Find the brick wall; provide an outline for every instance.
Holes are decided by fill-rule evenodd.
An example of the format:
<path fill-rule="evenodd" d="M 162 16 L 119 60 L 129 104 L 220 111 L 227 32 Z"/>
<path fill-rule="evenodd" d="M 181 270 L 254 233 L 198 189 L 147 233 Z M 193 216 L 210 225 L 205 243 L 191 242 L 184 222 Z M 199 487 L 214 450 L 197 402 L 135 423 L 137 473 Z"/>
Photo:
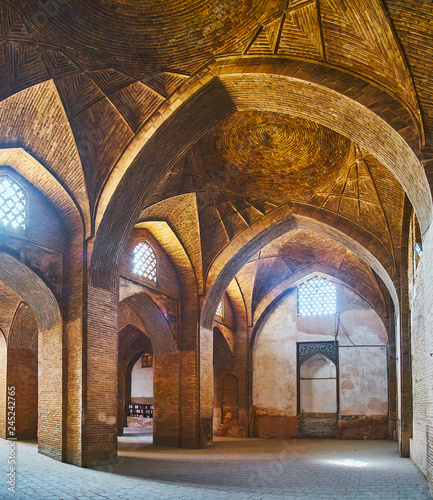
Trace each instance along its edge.
<path fill-rule="evenodd" d="M 264 437 L 289 438 L 295 438 L 298 434 L 298 418 L 295 416 L 283 416 L 261 415 L 254 415 L 253 420 L 254 424 L 253 429 L 253 437 Z"/>
<path fill-rule="evenodd" d="M 340 416 L 338 423 L 338 437 L 345 439 L 389 439 L 389 426 L 388 417 L 384 416 Z"/>
<path fill-rule="evenodd" d="M 412 354 L 413 408 L 413 433 L 411 441 L 410 454 L 412 459 L 422 472 L 426 475 L 427 463 L 427 444 L 426 440 L 427 424 L 426 373 L 425 339 L 424 302 L 424 269 L 424 261 L 422 260 L 419 265 L 417 271 L 413 289 L 411 309 L 411 332 Z"/>
<path fill-rule="evenodd" d="M 423 266 L 424 298 L 425 351 L 415 351 L 412 355 L 420 360 L 424 357 L 425 363 L 426 397 L 426 437 L 427 459 L 426 475 L 430 486 L 431 493 L 433 494 L 433 395 L 433 385 L 431 382 L 433 379 L 433 358 L 430 353 L 433 353 L 433 268 L 431 264 L 433 261 L 433 232 L 431 227 L 424 236 L 423 241 L 423 254 L 422 261 L 427 264 Z M 418 436 L 421 441 L 423 436 Z"/>

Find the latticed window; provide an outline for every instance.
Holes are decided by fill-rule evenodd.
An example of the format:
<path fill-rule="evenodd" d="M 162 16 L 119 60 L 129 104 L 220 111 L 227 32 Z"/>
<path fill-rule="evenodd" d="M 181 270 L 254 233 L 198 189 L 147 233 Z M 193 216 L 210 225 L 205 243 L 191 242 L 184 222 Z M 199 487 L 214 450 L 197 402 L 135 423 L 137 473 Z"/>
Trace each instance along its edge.
<path fill-rule="evenodd" d="M 323 277 L 315 277 L 298 286 L 298 315 L 303 316 L 319 315 L 328 314 L 332 314 L 336 312 L 337 303 L 336 298 L 336 290 L 335 283 Z"/>
<path fill-rule="evenodd" d="M 15 229 L 20 228 L 25 229 L 27 206 L 27 195 L 17 182 L 7 175 L 2 175 L 0 178 L 0 224 L 4 227 L 9 227 Z"/>
<path fill-rule="evenodd" d="M 218 316 L 223 317 L 223 302 L 221 301 L 218 306 L 216 314 Z"/>
<path fill-rule="evenodd" d="M 150 245 L 146 242 L 141 242 L 134 248 L 134 273 L 150 280 L 156 283 L 156 278 L 157 262 L 156 255 L 154 251 Z"/>

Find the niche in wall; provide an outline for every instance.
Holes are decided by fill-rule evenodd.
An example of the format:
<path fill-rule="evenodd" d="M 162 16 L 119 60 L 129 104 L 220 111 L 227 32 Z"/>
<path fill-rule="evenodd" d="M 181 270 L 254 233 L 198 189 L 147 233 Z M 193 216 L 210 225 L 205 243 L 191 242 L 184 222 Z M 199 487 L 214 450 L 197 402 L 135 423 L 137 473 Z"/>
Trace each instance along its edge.
<path fill-rule="evenodd" d="M 328 358 L 322 354 L 317 353 L 304 361 L 299 368 L 300 400 L 300 409 L 301 413 L 337 413 L 337 372 L 335 364 Z"/>

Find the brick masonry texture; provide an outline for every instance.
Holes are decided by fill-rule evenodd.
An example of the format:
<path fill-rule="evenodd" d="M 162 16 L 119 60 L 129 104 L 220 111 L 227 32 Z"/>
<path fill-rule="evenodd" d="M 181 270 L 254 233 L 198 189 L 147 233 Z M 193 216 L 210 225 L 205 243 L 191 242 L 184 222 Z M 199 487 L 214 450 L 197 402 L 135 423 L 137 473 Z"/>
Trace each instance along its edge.
<path fill-rule="evenodd" d="M 81 467 L 115 467 L 119 443 L 128 436 L 126 405 L 131 401 L 131 368 L 144 352 L 153 355 L 154 445 L 193 449 L 211 447 L 214 434 L 239 438 L 329 436 L 340 439 L 397 440 L 400 455 L 411 458 L 433 488 L 433 291 L 432 185 L 433 181 L 433 12 L 430 0 L 266 0 L 134 2 L 22 1 L 1 3 L 0 21 L 0 174 L 12 177 L 27 194 L 26 230 L 5 226 L 0 212 L 0 437 L 7 437 L 7 386 L 16 386 L 16 431 L 19 439 L 37 438 L 40 454 Z M 347 291 L 339 299 L 339 316 L 296 320 L 301 341 L 337 339 L 354 349 L 377 349 L 368 359 L 349 354 L 339 368 L 349 395 L 355 378 L 361 388 L 367 369 L 380 374 L 387 397 L 371 396 L 359 410 L 371 386 L 348 408 L 331 415 L 255 406 L 258 365 L 254 353 L 264 328 L 272 324 L 272 314 L 285 299 L 294 297 L 297 284 L 314 275 L 325 275 Z M 134 246 L 145 240 L 156 254 L 156 282 L 135 274 L 133 267 Z M 264 395 L 280 384 L 279 360 L 287 346 L 282 341 L 262 358 Z M 282 336 L 294 325 L 285 316 Z M 294 372 L 284 394 L 298 381 Z M 422 257 L 413 250 L 416 242 L 422 247 Z M 352 314 L 345 332 L 340 326 Z M 224 314 L 215 315 L 222 300 Z"/>

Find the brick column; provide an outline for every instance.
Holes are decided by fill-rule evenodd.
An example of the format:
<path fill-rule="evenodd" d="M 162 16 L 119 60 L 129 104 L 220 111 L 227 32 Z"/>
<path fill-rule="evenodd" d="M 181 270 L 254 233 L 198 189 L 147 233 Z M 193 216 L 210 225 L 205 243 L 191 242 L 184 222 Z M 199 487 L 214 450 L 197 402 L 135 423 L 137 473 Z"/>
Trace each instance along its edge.
<path fill-rule="evenodd" d="M 400 424 L 398 430 L 400 455 L 406 458 L 410 456 L 410 439 L 412 436 L 412 373 L 410 322 L 410 318 L 408 293 L 407 264 L 403 263 L 401 271 L 401 278 L 394 283 L 400 299 L 400 316 L 397 322 L 396 335 L 397 354 L 399 365 L 399 373 L 398 377 L 400 402 L 399 407 L 399 418 Z"/>
<path fill-rule="evenodd" d="M 179 351 L 160 355 L 154 355 L 153 360 L 154 392 L 154 423 L 153 438 L 154 444 L 160 445 L 177 447 L 182 446 L 180 423 L 181 406 L 180 401 L 179 372 Z"/>
<path fill-rule="evenodd" d="M 38 354 L 36 350 L 13 347 L 9 347 L 7 357 L 7 380 L 6 389 L 11 386 L 15 387 L 15 403 L 16 401 L 15 414 L 16 419 L 15 426 L 16 439 L 36 439 L 37 435 L 38 419 Z"/>
<path fill-rule="evenodd" d="M 86 306 L 85 279 L 87 274 L 86 265 L 86 245 L 82 238 L 77 236 L 70 244 L 66 261 L 65 278 L 65 328 L 63 348 L 66 361 L 63 374 L 65 381 L 65 400 L 63 413 L 65 444 L 64 461 L 79 466 L 83 466 L 83 437 L 84 393 L 85 389 L 84 372 L 85 359 L 84 354 L 84 341 L 86 329 Z"/>
<path fill-rule="evenodd" d="M 88 467 L 103 464 L 117 462 L 117 424 L 118 374 L 117 370 L 118 358 L 118 346 L 117 313 L 118 299 L 117 292 L 108 291 L 97 287 L 89 286 L 87 297 L 87 317 L 84 354 L 85 358 L 84 371 L 85 379 L 84 421 L 82 438 L 83 460 L 83 466 Z"/>
<path fill-rule="evenodd" d="M 63 346 L 63 327 L 61 323 L 49 329 L 39 333 L 38 347 L 39 351 L 38 358 L 38 452 L 60 461 L 64 459 L 64 411 L 64 381 Z"/>
<path fill-rule="evenodd" d="M 237 369 L 236 375 L 238 376 L 239 384 L 239 417 L 240 437 L 248 437 L 250 401 L 250 394 L 252 391 L 252 387 L 250 387 L 249 366 L 248 358 L 250 349 L 249 344 L 248 326 L 241 318 L 237 318 L 236 332 L 234 339 L 234 365 Z"/>
<path fill-rule="evenodd" d="M 127 377 L 126 370 L 125 366 L 119 362 L 118 367 L 118 402 L 117 425 L 117 435 L 122 437 L 123 433 L 123 429 L 126 425 L 126 416 L 125 407 L 127 399 L 127 391 L 125 390 Z M 130 386 L 129 388 L 129 393 L 128 402 L 130 398 Z"/>
<path fill-rule="evenodd" d="M 394 314 L 388 320 L 387 330 L 389 338 L 388 367 L 388 383 L 389 405 L 389 437 L 392 441 L 397 439 L 397 428 L 396 424 L 397 418 L 397 385 L 396 362 L 396 346 L 395 339 L 396 331 Z"/>
<path fill-rule="evenodd" d="M 202 327 L 200 329 L 200 344 L 199 367 L 199 374 L 200 408 L 199 412 L 200 432 L 200 447 L 206 447 L 212 445 L 213 435 L 212 426 L 213 418 L 213 330 Z"/>

